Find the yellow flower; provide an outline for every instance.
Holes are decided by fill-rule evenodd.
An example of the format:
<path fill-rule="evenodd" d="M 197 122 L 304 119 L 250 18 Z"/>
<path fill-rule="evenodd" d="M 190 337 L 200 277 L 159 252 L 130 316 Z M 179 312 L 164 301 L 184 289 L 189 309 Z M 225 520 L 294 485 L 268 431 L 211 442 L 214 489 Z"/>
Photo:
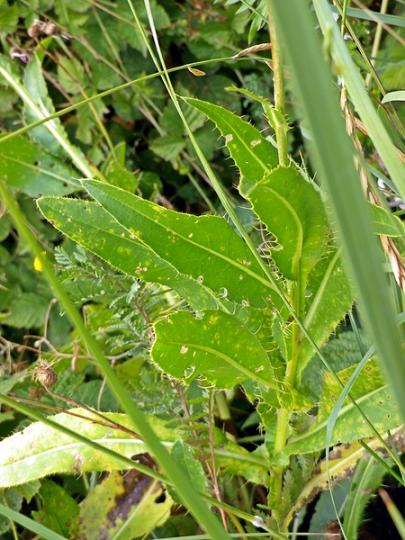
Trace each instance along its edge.
<path fill-rule="evenodd" d="M 33 266 L 36 272 L 41 272 L 43 271 L 43 266 L 42 257 L 45 257 L 46 253 L 47 252 L 43 251 L 41 253 L 41 257 L 36 256 L 34 259 Z"/>

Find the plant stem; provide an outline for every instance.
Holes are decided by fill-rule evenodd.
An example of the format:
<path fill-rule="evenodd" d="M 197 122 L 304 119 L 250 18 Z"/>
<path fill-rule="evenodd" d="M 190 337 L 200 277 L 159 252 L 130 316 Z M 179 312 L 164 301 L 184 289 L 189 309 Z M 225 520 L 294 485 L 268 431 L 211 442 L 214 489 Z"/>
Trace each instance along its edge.
<path fill-rule="evenodd" d="M 381 41 L 382 36 L 383 26 L 380 21 L 378 22 L 376 28 L 371 54 L 371 62 L 374 67 L 375 63 L 379 49 Z M 389 0 L 382 0 L 380 11 L 381 14 L 385 14 L 387 12 L 388 4 Z M 365 84 L 367 88 L 369 87 L 372 79 L 372 74 L 369 72 L 366 77 Z"/>
<path fill-rule="evenodd" d="M 273 74 L 274 88 L 274 101 L 275 107 L 281 118 L 285 119 L 285 97 L 283 73 L 281 46 L 274 21 L 272 10 L 272 0 L 269 0 L 268 5 L 268 17 L 270 38 L 272 47 Z M 285 120 L 281 122 L 275 122 L 275 133 L 277 144 L 279 163 L 282 166 L 288 166 L 289 162 L 287 148 L 287 128 Z"/>
<path fill-rule="evenodd" d="M 301 331 L 299 326 L 294 320 L 293 324 L 292 337 L 291 356 L 287 363 L 284 382 L 285 386 L 291 390 L 294 388 L 296 381 L 299 352 L 301 340 Z M 276 435 L 274 445 L 274 455 L 280 454 L 285 447 L 288 435 L 288 429 L 290 414 L 290 410 L 285 407 L 281 407 L 277 413 Z M 270 495 L 272 510 L 272 515 L 277 521 L 280 517 L 277 508 L 277 501 L 280 501 L 282 496 L 282 486 L 284 467 L 274 467 Z M 292 304 L 297 314 L 300 318 L 302 314 L 303 300 L 302 281 L 299 273 L 297 283 L 293 286 L 292 295 Z"/>

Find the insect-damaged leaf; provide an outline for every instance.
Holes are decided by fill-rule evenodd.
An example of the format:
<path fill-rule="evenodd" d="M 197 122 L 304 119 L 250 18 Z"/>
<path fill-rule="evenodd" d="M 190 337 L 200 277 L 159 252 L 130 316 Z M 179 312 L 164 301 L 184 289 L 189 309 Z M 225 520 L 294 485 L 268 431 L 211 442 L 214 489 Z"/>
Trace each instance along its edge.
<path fill-rule="evenodd" d="M 293 167 L 280 167 L 265 176 L 251 192 L 248 198 L 252 203 L 254 210 L 266 227 L 268 231 L 274 235 L 278 246 L 271 250 L 272 257 L 285 277 L 292 280 L 303 279 L 321 257 L 327 238 L 328 224 L 322 200 L 318 191 Z"/>
<path fill-rule="evenodd" d="M 206 311 L 202 319 L 196 319 L 190 312 L 178 312 L 155 324 L 156 340 L 151 351 L 152 357 L 162 370 L 178 379 L 187 380 L 200 376 L 209 384 L 222 388 L 231 388 L 238 384 L 247 380 L 253 380 L 267 387 L 277 388 L 268 356 L 261 344 L 254 335 L 250 332 L 234 317 L 219 311 Z"/>
<path fill-rule="evenodd" d="M 76 540 L 122 540 L 129 540 L 147 535 L 156 527 L 163 524 L 170 515 L 170 511 L 173 501 L 169 495 L 163 488 L 161 483 L 138 471 L 133 470 L 123 473 L 113 471 L 98 485 L 93 489 L 81 505 L 77 528 L 72 538 Z M 137 460 L 144 459 L 145 455 L 137 456 Z M 146 465 L 150 464 L 141 462 Z"/>
<path fill-rule="evenodd" d="M 45 217 L 59 230 L 76 242 L 92 252 L 114 267 L 130 275 L 141 278 L 145 281 L 159 283 L 173 288 L 182 296 L 196 309 L 212 309 L 216 307 L 216 300 L 211 292 L 195 280 L 181 274 L 169 263 L 158 256 L 155 252 L 132 235 L 105 211 L 102 207 L 95 203 L 76 199 L 43 198 L 38 201 L 38 206 Z"/>
<path fill-rule="evenodd" d="M 276 300 L 277 296 L 261 268 L 249 249 L 224 218 L 216 216 L 196 216 L 167 209 L 117 188 L 94 180 L 84 181 L 85 189 L 133 235 L 152 248 L 160 257 L 176 267 L 179 272 L 189 275 L 215 292 L 233 301 L 246 302 L 257 307 L 264 307 L 267 300 Z"/>
<path fill-rule="evenodd" d="M 185 101 L 206 115 L 214 123 L 225 139 L 226 146 L 240 171 L 240 180 L 239 191 L 245 196 L 262 179 L 264 175 L 270 172 L 272 168 L 276 166 L 278 161 L 277 155 L 277 151 L 270 142 L 266 140 L 256 128 L 249 123 L 223 107 L 209 102 L 193 98 L 184 98 Z"/>

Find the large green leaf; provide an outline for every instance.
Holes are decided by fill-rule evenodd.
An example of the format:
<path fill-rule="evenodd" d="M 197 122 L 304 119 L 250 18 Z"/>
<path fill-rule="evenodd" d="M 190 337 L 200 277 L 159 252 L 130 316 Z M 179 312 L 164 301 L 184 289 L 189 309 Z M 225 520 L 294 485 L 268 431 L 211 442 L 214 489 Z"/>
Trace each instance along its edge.
<path fill-rule="evenodd" d="M 238 384 L 250 379 L 258 382 L 267 387 L 277 388 L 274 378 L 273 371 L 266 352 L 256 337 L 233 316 L 224 313 L 220 311 L 207 311 L 202 319 L 198 319 L 188 312 L 178 312 L 158 322 L 155 326 L 156 339 L 151 352 L 153 359 L 163 371 L 179 379 L 189 381 L 196 377 L 201 377 L 210 385 L 214 385 L 221 388 L 231 388 Z"/>
<path fill-rule="evenodd" d="M 270 142 L 265 139 L 258 130 L 249 123 L 223 107 L 208 102 L 193 98 L 184 98 L 186 102 L 202 112 L 214 123 L 225 139 L 226 146 L 239 169 L 241 174 L 239 190 L 244 195 L 248 193 L 264 175 L 277 165 L 278 160 L 277 151 Z"/>
<path fill-rule="evenodd" d="M 112 186 L 90 179 L 83 184 L 90 194 L 132 234 L 149 246 L 163 259 L 171 263 L 180 272 L 191 276 L 225 298 L 248 303 L 257 307 L 264 307 L 267 300 L 273 301 L 277 296 L 261 268 L 249 249 L 224 218 L 216 216 L 198 216 L 172 211 Z"/>
<path fill-rule="evenodd" d="M 252 203 L 254 210 L 266 227 L 268 231 L 274 235 L 278 245 L 276 249 L 271 250 L 272 257 L 285 277 L 292 280 L 303 280 L 322 255 L 327 239 L 328 224 L 320 194 L 309 182 L 304 179 L 297 169 L 290 167 L 279 167 L 266 175 L 250 193 L 249 199 Z"/>
<path fill-rule="evenodd" d="M 78 174 L 63 162 L 38 145 L 21 136 L 16 136 L 1 143 L 0 139 L 0 175 L 12 186 L 33 197 L 40 195 L 64 195 L 80 189 L 80 184 L 74 177 Z"/>
<path fill-rule="evenodd" d="M 60 231 L 116 268 L 130 275 L 141 278 L 145 281 L 159 283 L 173 288 L 189 302 L 195 309 L 212 309 L 216 307 L 216 300 L 211 292 L 195 280 L 187 276 L 182 275 L 170 264 L 162 259 L 151 249 L 138 240 L 112 218 L 110 214 L 97 204 L 92 202 L 74 199 L 43 198 L 38 201 L 38 206 L 45 217 Z"/>
<path fill-rule="evenodd" d="M 401 416 L 390 389 L 382 378 L 375 361 L 370 361 L 364 369 L 363 376 L 358 378 L 352 387 L 351 394 L 376 430 L 382 434 L 393 428 L 398 427 L 401 423 Z M 341 392 L 341 385 L 337 382 L 332 374 L 327 373 L 324 378 L 324 382 L 317 419 L 308 430 L 291 438 L 284 451 L 284 455 L 308 453 L 325 448 L 326 434 L 328 420 L 335 403 Z M 334 428 L 330 444 L 346 443 L 374 435 L 374 431 L 353 403 L 348 398 L 339 412 Z M 339 372 L 339 377 L 345 385 L 353 371 L 354 367 L 349 367 Z"/>

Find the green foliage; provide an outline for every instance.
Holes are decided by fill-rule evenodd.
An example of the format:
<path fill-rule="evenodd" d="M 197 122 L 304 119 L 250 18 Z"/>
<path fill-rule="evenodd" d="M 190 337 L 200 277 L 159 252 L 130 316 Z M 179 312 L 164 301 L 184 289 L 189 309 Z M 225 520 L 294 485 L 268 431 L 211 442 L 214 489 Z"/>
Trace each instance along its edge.
<path fill-rule="evenodd" d="M 375 335 L 367 336 L 357 318 L 357 302 L 342 253 L 349 245 L 352 268 L 363 267 L 369 239 L 379 235 L 388 256 L 384 270 L 400 279 L 404 230 L 399 198 L 403 186 L 398 148 L 403 150 L 400 112 L 402 61 L 395 38 L 383 36 L 374 64 L 388 93 L 384 98 L 379 82 L 362 85 L 373 41 L 373 23 L 357 21 L 364 13 L 350 7 L 348 32 L 355 32 L 357 50 L 333 28 L 327 1 L 312 0 L 324 38 L 325 58 L 344 83 L 341 105 L 356 138 L 359 167 L 368 164 L 380 183 L 366 188 L 381 200 L 381 206 L 354 204 L 350 190 L 360 182 L 355 174 L 345 192 L 326 190 L 324 186 L 345 184 L 354 153 L 331 166 L 345 142 L 319 112 L 327 102 L 335 110 L 339 102 L 304 78 L 309 70 L 319 74 L 307 57 L 310 41 L 297 51 L 294 43 L 283 52 L 292 64 L 277 66 L 277 45 L 284 28 L 282 18 L 275 20 L 281 35 L 271 34 L 273 60 L 267 64 L 267 0 L 183 3 L 160 0 L 68 3 L 40 0 L 30 3 L 11 2 L 1 8 L 0 94 L 3 136 L 0 140 L 0 186 L 5 200 L 0 209 L 0 394 L 9 408 L 0 412 L 0 532 L 7 540 L 20 534 L 20 525 L 45 538 L 110 539 L 192 537 L 206 531 L 211 538 L 227 538 L 212 510 L 217 506 L 231 534 L 254 533 L 258 527 L 282 539 L 299 511 L 314 532 L 336 517 L 325 492 L 314 509 L 309 503 L 321 492 L 356 473 L 341 494 L 346 508 L 340 515 L 349 539 L 355 540 L 368 498 L 362 490 L 376 491 L 387 471 L 400 481 L 401 418 L 392 393 L 379 370 L 377 356 L 368 361 L 339 410 L 334 405 Z M 149 54 L 145 35 L 155 39 L 155 28 L 174 90 L 166 97 Z M 290 78 L 302 68 L 299 85 L 310 84 L 299 110 L 290 96 Z M 364 209 L 370 218 L 368 240 L 359 241 L 365 230 L 352 227 Z M 322 152 L 315 169 L 304 144 L 308 138 Z M 289 155 L 279 165 L 280 125 Z M 285 77 L 287 100 L 280 98 L 275 75 Z M 399 7 L 394 14 L 380 16 L 389 24 L 402 25 Z M 375 281 L 364 277 L 371 298 L 375 309 Z M 391 280 L 399 314 L 403 297 Z M 134 11 L 146 29 L 144 37 L 134 22 Z M 50 379 L 37 377 L 40 368 L 50 371 Z M 338 221 L 330 216 L 330 207 L 341 210 Z M 328 431 L 332 410 L 336 418 L 332 435 Z M 311 121 L 298 128 L 303 110 Z M 37 421 L 28 426 L 20 412 Z M 22 213 L 13 207 L 10 187 Z M 389 311 L 381 297 L 380 308 L 388 317 Z M 333 445 L 323 460 L 325 445 Z M 103 452 L 95 443 L 117 453 Z"/>
<path fill-rule="evenodd" d="M 86 181 L 85 186 L 89 193 L 131 233 L 153 249 L 161 257 L 176 267 L 179 272 L 189 275 L 223 297 L 261 307 L 265 304 L 266 296 L 271 294 L 272 287 L 267 282 L 262 271 L 247 247 L 224 219 L 217 216 L 194 216 L 169 210 L 145 200 L 97 181 Z"/>
<path fill-rule="evenodd" d="M 352 389 L 351 394 L 374 427 L 379 432 L 384 432 L 399 425 L 401 417 L 390 390 L 386 383 L 383 379 L 375 362 L 370 362 L 365 368 L 363 377 L 357 380 Z M 320 450 L 325 447 L 326 427 L 329 415 L 341 391 L 340 386 L 328 372 L 324 377 L 324 382 L 320 398 L 319 411 L 316 421 L 305 431 L 292 437 L 285 450 L 287 455 L 299 453 L 305 453 Z M 374 432 L 370 426 L 364 419 L 355 405 L 347 399 L 338 415 L 330 444 L 341 442 L 347 443 L 362 438 L 371 436 Z M 346 383 L 354 368 L 347 368 L 338 372 L 341 382 Z"/>
<path fill-rule="evenodd" d="M 191 304 L 199 308 L 215 307 L 216 302 L 212 294 L 196 280 L 180 273 L 172 264 L 161 257 L 142 240 L 138 238 L 115 220 L 100 206 L 87 201 L 71 199 L 62 200 L 43 198 L 38 203 L 39 207 L 42 212 L 55 226 L 73 240 L 91 251 L 116 268 L 130 275 L 152 282 L 159 283 L 172 287 L 177 290 L 189 300 Z"/>
<path fill-rule="evenodd" d="M 327 220 L 319 193 L 293 168 L 277 168 L 268 175 L 265 175 L 249 194 L 253 209 L 266 227 L 267 231 L 274 236 L 276 245 L 271 251 L 271 255 L 283 275 L 290 280 L 304 280 L 323 254 L 327 238 Z"/>
<path fill-rule="evenodd" d="M 48 152 L 41 146 L 32 142 L 22 136 L 13 138 L 0 144 L 1 168 L 1 174 L 7 181 L 10 185 L 33 197 L 40 195 L 62 195 L 77 191 L 80 187 L 79 182 L 74 179 L 75 174 L 72 169 Z"/>

